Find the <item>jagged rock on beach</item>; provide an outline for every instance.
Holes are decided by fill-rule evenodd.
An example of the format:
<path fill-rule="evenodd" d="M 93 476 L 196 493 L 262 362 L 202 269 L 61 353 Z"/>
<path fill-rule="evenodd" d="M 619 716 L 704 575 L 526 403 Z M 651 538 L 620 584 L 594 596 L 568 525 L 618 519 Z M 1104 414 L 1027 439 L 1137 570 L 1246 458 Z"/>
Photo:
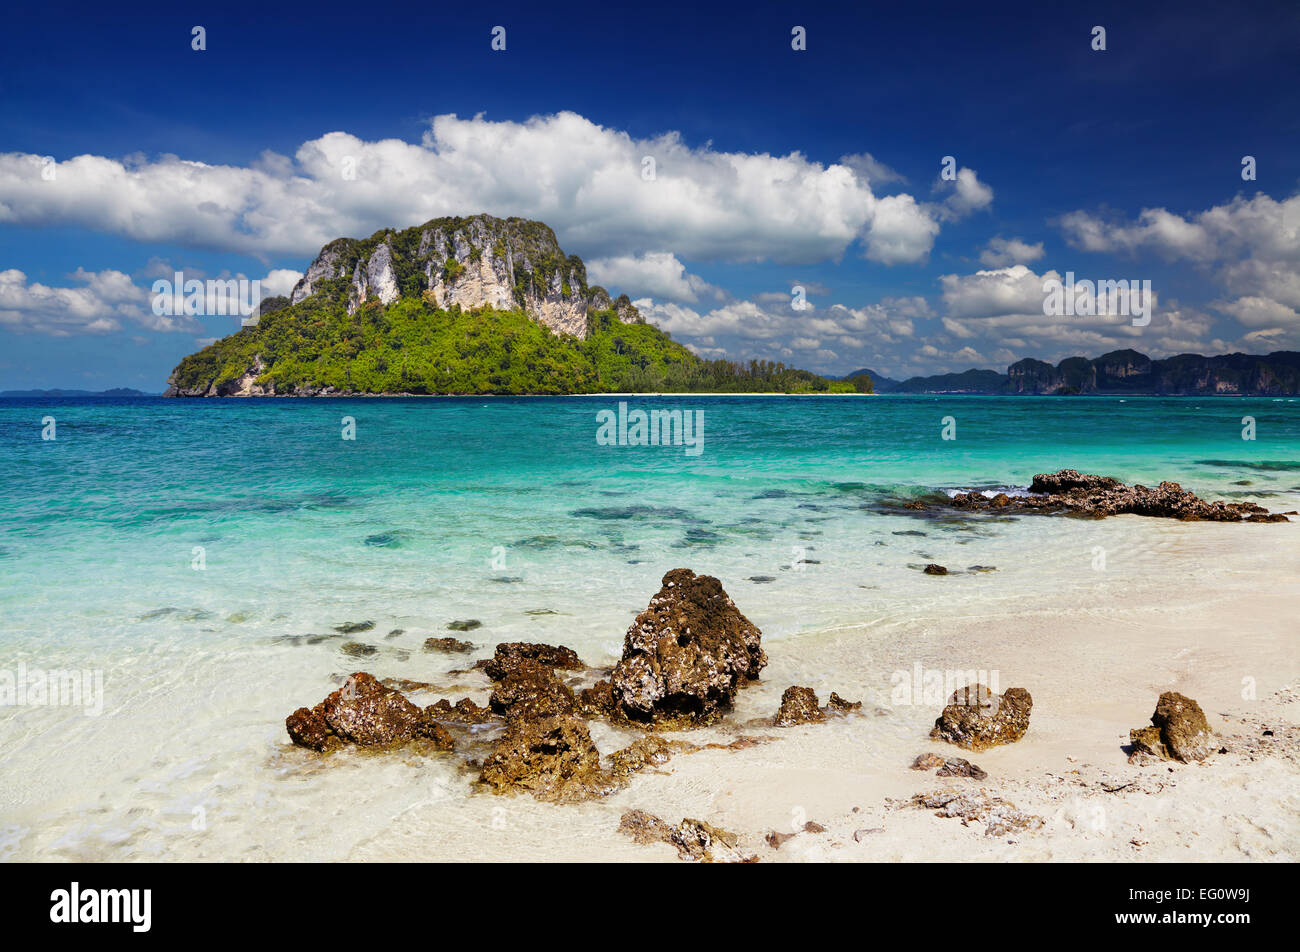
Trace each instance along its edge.
<path fill-rule="evenodd" d="M 674 825 L 642 810 L 630 810 L 621 817 L 619 831 L 633 838 L 636 843 L 644 845 L 655 842 L 666 842 L 676 847 L 680 859 L 698 862 L 754 862 L 758 858 L 741 854 L 737 848 L 738 836 L 699 820 L 687 818 Z"/>
<path fill-rule="evenodd" d="M 617 711 L 625 717 L 663 727 L 683 727 L 709 723 L 730 708 L 738 689 L 757 677 L 768 661 L 761 647 L 761 631 L 738 610 L 717 579 L 684 569 L 674 569 L 663 576 L 662 587 L 626 632 L 622 657 L 609 678 Z"/>
<path fill-rule="evenodd" d="M 811 723 L 821 723 L 831 716 L 844 715 L 852 711 L 860 710 L 862 706 L 861 702 L 850 702 L 833 691 L 827 705 L 819 707 L 819 700 L 816 694 L 810 687 L 792 686 L 783 692 L 780 706 L 772 722 L 775 727 L 786 727 Z"/>
<path fill-rule="evenodd" d="M 823 721 L 826 717 L 819 705 L 818 697 L 811 688 L 799 686 L 791 686 L 784 691 L 778 711 L 774 719 L 775 726 L 783 727 Z"/>
<path fill-rule="evenodd" d="M 929 752 L 918 754 L 909 768 L 913 770 L 927 770 L 940 768 L 945 764 L 946 760 L 943 756 Z"/>
<path fill-rule="evenodd" d="M 480 779 L 495 791 L 524 790 L 541 800 L 556 801 L 575 801 L 608 794 L 617 789 L 617 781 L 602 765 L 600 755 L 583 720 L 570 714 L 536 718 L 512 718 L 507 721 L 506 730 L 482 764 Z"/>
<path fill-rule="evenodd" d="M 1028 729 L 1032 703 L 1031 695 L 1024 688 L 1010 688 L 1002 695 L 993 694 L 985 685 L 977 684 L 960 688 L 952 695 L 929 735 L 934 739 L 940 739 L 968 749 L 978 750 L 1018 741 Z"/>
<path fill-rule="evenodd" d="M 571 688 L 559 680 L 552 667 L 528 660 L 518 660 L 496 685 L 489 699 L 489 705 L 493 711 L 513 719 L 542 717 L 575 713 L 577 700 Z"/>
<path fill-rule="evenodd" d="M 580 714 L 590 717 L 594 716 L 607 717 L 614 711 L 614 702 L 611 683 L 608 679 L 601 679 L 590 687 L 581 689 L 576 696 L 576 708 Z"/>
<path fill-rule="evenodd" d="M 946 759 L 936 771 L 936 776 L 945 777 L 960 777 L 978 780 L 987 779 L 987 772 L 969 761 L 962 758 Z"/>
<path fill-rule="evenodd" d="M 537 666 L 570 670 L 581 670 L 586 667 L 573 650 L 565 646 L 555 646 L 544 644 L 516 642 L 499 644 L 496 648 L 493 658 L 477 662 L 475 668 L 481 668 L 490 680 L 499 681 L 509 677 L 516 669 Z"/>
<path fill-rule="evenodd" d="M 449 750 L 453 747 L 452 739 L 445 729 L 425 716 L 424 712 L 397 691 L 383 685 L 368 673 L 358 672 L 349 677 L 343 687 L 333 692 L 314 708 L 300 708 L 286 719 L 286 726 L 292 742 L 320 752 L 347 743 L 365 747 L 380 747 L 420 739 L 430 740 L 436 749 Z"/>
<path fill-rule="evenodd" d="M 1202 760 L 1215 749 L 1216 740 L 1204 713 L 1196 701 L 1176 692 L 1164 692 L 1160 696 L 1151 720 L 1153 726 L 1136 729 L 1129 733 L 1134 755 L 1146 754 L 1164 759 L 1173 759 L 1186 763 Z"/>
<path fill-rule="evenodd" d="M 468 725 L 488 723 L 500 717 L 489 708 L 478 705 L 469 698 L 461 698 L 453 704 L 444 698 L 424 708 L 426 717 L 436 720 Z"/>
<path fill-rule="evenodd" d="M 667 763 L 674 754 L 696 750 L 694 745 L 680 741 L 670 741 L 656 735 L 650 734 L 638 739 L 628 746 L 612 753 L 607 758 L 607 768 L 614 777 L 623 781 L 647 767 L 659 767 Z"/>
<path fill-rule="evenodd" d="M 977 821 L 985 826 L 985 836 L 1003 836 L 1014 833 L 1039 829 L 1045 824 L 1042 817 L 1025 813 L 1019 810 L 1014 803 L 982 793 L 968 794 L 952 790 L 946 790 L 934 793 L 915 795 L 911 801 L 913 806 L 934 810 L 936 816 L 960 819 L 964 826 Z"/>
<path fill-rule="evenodd" d="M 1269 522 L 1289 522 L 1284 514 L 1272 514 L 1262 507 L 1252 503 L 1209 502 L 1184 489 L 1176 482 L 1164 481 L 1154 488 L 1138 484 L 1128 486 L 1113 478 L 1066 469 L 1050 474 L 1034 475 L 1027 495 L 1010 497 L 1000 493 L 991 498 L 977 492 L 957 493 L 949 502 L 954 508 L 972 510 L 1011 510 L 1035 513 L 1067 513 L 1096 517 L 1126 514 L 1179 519 L 1184 521 Z"/>
<path fill-rule="evenodd" d="M 948 575 L 948 569 L 940 564 L 930 563 L 925 566 L 923 570 L 924 574 L 936 576 L 944 575 Z"/>

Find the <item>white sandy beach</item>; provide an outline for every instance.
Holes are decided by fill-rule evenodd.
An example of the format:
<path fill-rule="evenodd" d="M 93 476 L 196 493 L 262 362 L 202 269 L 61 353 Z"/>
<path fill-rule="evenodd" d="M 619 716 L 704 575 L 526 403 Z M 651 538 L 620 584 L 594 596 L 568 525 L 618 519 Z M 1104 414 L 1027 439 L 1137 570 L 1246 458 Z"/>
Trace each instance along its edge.
<path fill-rule="evenodd" d="M 775 737 L 773 742 L 741 751 L 709 750 L 674 758 L 661 772 L 644 772 L 614 798 L 578 806 L 545 806 L 520 797 L 475 796 L 462 824 L 446 824 L 446 811 L 460 810 L 444 799 L 406 811 L 382 834 L 346 852 L 349 859 L 416 859 L 422 856 L 551 860 L 677 860 L 668 844 L 640 846 L 616 832 L 621 812 L 638 807 L 670 821 L 696 817 L 740 836 L 740 851 L 767 861 L 1295 861 L 1300 855 L 1300 630 L 1295 609 L 1300 597 L 1300 524 L 1262 538 L 1253 527 L 1198 524 L 1167 527 L 1187 540 L 1152 570 L 1171 575 L 1167 600 L 1107 601 L 1084 611 L 1044 603 L 1036 611 L 953 618 L 900 630 L 842 629 L 802 643 L 771 646 L 762 684 L 742 691 L 735 722 L 771 716 L 789 683 L 810 684 L 824 701 L 830 690 L 865 701 L 863 713 L 817 725 L 777 729 L 750 724 L 739 730 L 693 732 L 691 740 L 730 740 L 737 732 Z M 927 738 L 937 706 L 891 706 L 883 669 L 910 670 L 916 658 L 931 666 L 971 667 L 972 659 L 987 659 L 1000 673 L 1001 687 L 1025 686 L 1035 698 L 1030 730 L 1019 743 L 974 754 Z M 1226 750 L 1199 764 L 1128 764 L 1124 749 L 1130 728 L 1145 726 L 1161 691 L 1175 690 L 1199 700 Z M 913 795 L 947 788 L 999 797 L 1044 820 L 1042 829 L 1002 837 L 985 835 L 984 827 L 908 805 Z M 939 778 L 908 766 L 923 751 L 966 757 L 989 772 L 985 781 Z M 764 841 L 768 831 L 790 832 L 808 820 L 823 825 L 826 833 L 801 833 L 775 850 Z"/>

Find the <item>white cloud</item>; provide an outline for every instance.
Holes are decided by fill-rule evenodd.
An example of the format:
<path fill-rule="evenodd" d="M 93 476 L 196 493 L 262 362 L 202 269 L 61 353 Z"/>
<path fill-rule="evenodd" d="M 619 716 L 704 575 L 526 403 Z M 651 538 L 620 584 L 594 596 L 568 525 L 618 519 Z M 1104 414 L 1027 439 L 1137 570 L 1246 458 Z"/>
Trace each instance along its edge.
<path fill-rule="evenodd" d="M 25 273 L 14 268 L 0 272 L 0 328 L 21 333 L 37 333 L 57 337 L 110 334 L 121 330 L 127 322 L 158 332 L 195 332 L 208 325 L 192 316 L 154 314 L 152 286 L 139 286 L 125 273 L 110 269 L 94 272 L 80 268 L 70 277 L 74 286 L 56 287 L 29 281 Z M 301 275 L 291 270 L 277 268 L 260 281 L 263 297 L 286 292 Z M 148 276 L 172 280 L 175 270 L 159 259 L 151 259 L 145 270 Z M 194 269 L 184 271 L 186 279 L 203 278 Z M 231 321 L 227 316 L 217 320 Z"/>
<path fill-rule="evenodd" d="M 852 242 L 865 237 L 869 258 L 889 263 L 923 260 L 939 227 L 937 218 L 981 205 L 987 192 L 970 173 L 959 177 L 957 192 L 945 207 L 920 207 L 910 195 L 877 198 L 868 181 L 882 169 L 858 155 L 851 164 L 820 165 L 799 153 L 777 156 L 687 146 L 676 132 L 640 140 L 567 111 L 516 122 L 438 115 L 418 145 L 398 140 L 367 141 L 340 131 L 303 143 L 292 158 L 269 153 L 248 167 L 207 164 L 166 155 L 150 160 L 81 155 L 56 164 L 54 181 L 43 180 L 39 155 L 0 154 L 0 221 L 20 225 L 75 225 L 146 241 L 261 255 L 311 255 L 333 237 L 368 235 L 382 227 L 409 226 L 437 216 L 484 212 L 540 219 L 555 228 L 568 251 L 618 257 L 668 249 L 687 260 L 769 261 L 800 265 L 839 258 Z M 656 160 L 653 181 L 642 178 L 644 156 Z"/>
<path fill-rule="evenodd" d="M 642 295 L 687 303 L 697 303 L 702 296 L 721 300 L 725 299 L 726 293 L 695 275 L 687 273 L 685 266 L 673 254 L 666 252 L 650 252 L 644 254 L 597 259 L 587 262 L 588 277 L 592 282 L 633 296 Z"/>
<path fill-rule="evenodd" d="M 1000 235 L 989 240 L 986 247 L 980 254 L 980 263 L 992 268 L 1002 268 L 1019 264 L 1027 264 L 1042 258 L 1045 252 L 1042 242 L 1031 244 L 1017 238 L 1004 239 Z"/>
<path fill-rule="evenodd" d="M 13 331 L 39 333 L 57 337 L 88 334 L 93 335 L 107 334 L 121 329 L 123 318 L 138 314 L 144 301 L 143 291 L 134 285 L 126 274 L 112 270 L 91 273 L 80 268 L 72 277 L 80 287 L 53 287 L 37 282 L 29 282 L 25 273 L 16 269 L 0 271 L 0 327 Z"/>

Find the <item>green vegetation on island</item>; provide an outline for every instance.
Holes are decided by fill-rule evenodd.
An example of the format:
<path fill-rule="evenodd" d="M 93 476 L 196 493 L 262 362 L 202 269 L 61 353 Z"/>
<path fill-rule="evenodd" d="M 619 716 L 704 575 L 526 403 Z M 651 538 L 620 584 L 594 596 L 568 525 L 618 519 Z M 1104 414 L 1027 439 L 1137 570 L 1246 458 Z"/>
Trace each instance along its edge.
<path fill-rule="evenodd" d="M 263 392 L 283 395 L 320 393 L 499 394 L 574 394 L 612 392 L 738 392 L 839 393 L 872 392 L 869 377 L 837 382 L 771 361 L 703 360 L 650 324 L 620 322 L 614 309 L 589 313 L 586 339 L 556 334 L 519 311 L 435 307 L 422 297 L 403 297 L 388 306 L 369 300 L 349 316 L 344 306 L 345 279 L 334 279 L 337 285 L 294 305 L 268 301 L 256 326 L 247 327 L 183 359 L 172 376 L 172 385 L 183 395 L 246 393 L 246 377 Z"/>

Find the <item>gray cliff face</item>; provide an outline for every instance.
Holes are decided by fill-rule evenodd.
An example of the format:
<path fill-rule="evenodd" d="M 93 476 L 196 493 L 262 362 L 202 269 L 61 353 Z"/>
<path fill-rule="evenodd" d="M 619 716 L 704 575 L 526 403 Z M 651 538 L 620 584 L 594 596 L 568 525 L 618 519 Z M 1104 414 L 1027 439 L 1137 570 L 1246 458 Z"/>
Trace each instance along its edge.
<path fill-rule="evenodd" d="M 349 315 L 373 300 L 387 306 L 404 294 L 419 294 L 436 307 L 467 309 L 489 307 L 499 310 L 519 310 L 556 333 L 586 338 L 588 312 L 614 309 L 623 322 L 644 322 L 625 294 L 614 302 L 603 288 L 588 286 L 582 260 L 564 254 L 549 227 L 537 222 L 480 215 L 467 218 L 442 218 L 411 229 L 381 232 L 366 241 L 341 239 L 326 246 L 290 294 L 294 305 L 322 291 L 324 282 L 347 277 L 347 308 Z"/>

